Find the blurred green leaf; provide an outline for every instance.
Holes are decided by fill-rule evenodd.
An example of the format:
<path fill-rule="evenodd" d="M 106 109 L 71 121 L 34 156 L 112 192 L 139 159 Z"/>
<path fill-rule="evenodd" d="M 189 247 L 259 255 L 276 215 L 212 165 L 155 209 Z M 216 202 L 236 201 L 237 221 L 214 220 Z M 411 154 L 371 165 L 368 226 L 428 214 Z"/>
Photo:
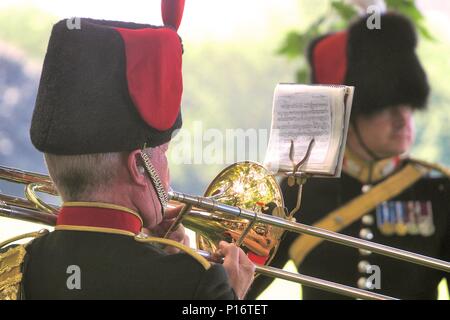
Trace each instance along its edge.
<path fill-rule="evenodd" d="M 426 26 L 421 23 L 417 25 L 417 28 L 420 34 L 426 39 L 430 41 L 436 41 L 436 38 L 431 34 Z"/>
<path fill-rule="evenodd" d="M 422 14 L 416 6 L 414 1 L 412 0 L 386 0 L 387 7 L 392 10 L 399 12 L 407 16 L 416 23 L 424 19 L 423 15 Z"/>
<path fill-rule="evenodd" d="M 283 55 L 284 55 L 289 58 L 295 58 L 300 55 L 302 54 L 305 45 L 302 40 L 303 35 L 302 35 L 296 31 L 290 31 L 286 36 L 282 44 L 278 50 L 277 53 Z"/>
<path fill-rule="evenodd" d="M 351 5 L 339 0 L 336 0 L 331 3 L 332 8 L 334 8 L 341 18 L 347 21 L 349 21 L 358 14 L 355 8 Z"/>
<path fill-rule="evenodd" d="M 321 16 L 313 22 L 308 28 L 305 32 L 301 33 L 297 31 L 291 31 L 287 33 L 279 49 L 275 52 L 280 55 L 283 55 L 289 59 L 293 59 L 305 56 L 306 49 L 310 42 L 315 38 L 320 35 L 320 28 L 325 20 L 325 16 Z"/>
<path fill-rule="evenodd" d="M 299 68 L 296 73 L 296 79 L 297 83 L 303 83 L 305 84 L 310 82 L 310 74 L 309 69 L 305 66 L 300 68 Z"/>

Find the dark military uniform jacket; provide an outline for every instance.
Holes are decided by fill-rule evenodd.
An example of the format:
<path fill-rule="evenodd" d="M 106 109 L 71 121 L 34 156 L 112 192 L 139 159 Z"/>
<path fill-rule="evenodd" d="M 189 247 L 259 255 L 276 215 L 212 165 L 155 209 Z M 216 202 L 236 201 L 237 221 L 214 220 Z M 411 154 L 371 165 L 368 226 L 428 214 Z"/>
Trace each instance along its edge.
<path fill-rule="evenodd" d="M 187 247 L 182 249 L 188 253 L 167 254 L 158 247 L 158 243 L 149 238 L 134 236 L 141 230 L 142 222 L 139 217 L 128 209 L 110 205 L 73 203 L 64 205 L 59 215 L 55 231 L 35 239 L 25 247 L 26 254 L 21 264 L 21 281 L 17 298 L 34 299 L 236 299 L 235 293 L 229 285 L 227 276 L 222 265 L 212 265 Z M 1 249 L 0 257 L 12 252 L 18 247 L 9 247 Z M 9 286 L 9 297 L 5 293 L 8 288 L 4 288 L 2 298 L 14 298 L 11 294 L 13 287 Z M 1 263 L 5 265 L 6 257 Z"/>
<path fill-rule="evenodd" d="M 444 260 L 450 262 L 450 179 L 444 176 L 434 177 L 426 175 L 397 195 L 377 205 L 375 209 L 365 214 L 339 232 L 354 237 L 361 238 L 394 247 Z M 437 285 L 445 276 L 449 284 L 449 274 L 444 272 L 397 260 L 392 258 L 326 241 L 322 241 L 301 259 L 291 256 L 299 235 L 287 232 L 271 265 L 281 268 L 291 258 L 298 261 L 297 267 L 300 273 L 363 289 L 367 289 L 377 284 L 381 289 L 370 288 L 374 292 L 404 299 L 437 299 Z M 347 152 L 344 162 L 344 171 L 340 179 L 317 178 L 311 179 L 304 185 L 301 209 L 294 215 L 298 222 L 313 225 L 334 210 L 344 205 L 395 174 L 407 165 L 409 160 L 390 159 L 368 165 Z M 303 286 L 303 299 L 343 299 L 347 297 Z M 274 280 L 260 276 L 255 281 L 247 297 L 249 299 L 255 298 Z M 282 186 L 286 204 L 289 210 L 295 207 L 297 195 L 297 187 L 289 187 L 284 180 Z M 375 284 L 375 270 L 372 265 L 379 267 L 379 282 Z"/>

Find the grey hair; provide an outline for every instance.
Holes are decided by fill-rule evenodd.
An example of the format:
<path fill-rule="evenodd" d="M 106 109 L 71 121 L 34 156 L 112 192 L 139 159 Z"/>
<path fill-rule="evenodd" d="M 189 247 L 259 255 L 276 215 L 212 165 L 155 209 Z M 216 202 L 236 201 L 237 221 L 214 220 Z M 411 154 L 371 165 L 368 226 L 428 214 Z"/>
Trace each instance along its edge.
<path fill-rule="evenodd" d="M 45 153 L 44 155 L 48 170 L 52 179 L 55 184 L 58 191 L 64 201 L 93 201 L 92 196 L 99 191 L 104 190 L 116 177 L 120 169 L 123 153 L 105 153 L 78 155 L 57 155 Z"/>

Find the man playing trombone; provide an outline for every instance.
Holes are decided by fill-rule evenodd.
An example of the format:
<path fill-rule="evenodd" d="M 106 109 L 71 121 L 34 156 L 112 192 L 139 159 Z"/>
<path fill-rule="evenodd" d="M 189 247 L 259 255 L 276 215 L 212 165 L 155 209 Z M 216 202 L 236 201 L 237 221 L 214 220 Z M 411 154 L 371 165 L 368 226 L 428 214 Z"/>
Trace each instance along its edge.
<path fill-rule="evenodd" d="M 179 210 L 167 208 L 169 181 L 168 165 L 165 153 L 173 133 L 182 124 L 180 109 L 182 90 L 181 59 L 183 48 L 177 32 L 183 9 L 183 0 L 177 6 L 163 6 L 164 27 L 103 20 L 79 19 L 77 29 L 63 19 L 53 27 L 44 64 L 30 132 L 32 141 L 36 148 L 44 153 L 49 172 L 63 201 L 54 232 L 40 236 L 25 246 L 10 246 L 0 250 L 0 259 L 12 264 L 2 276 L 7 286 L 0 291 L 0 298 L 53 299 L 228 299 L 243 298 L 253 278 L 254 267 L 242 250 L 231 244 L 221 241 L 220 250 L 224 257 L 223 265 L 210 263 L 196 252 L 185 246 L 188 242 L 182 226 L 170 234 L 169 239 L 162 238 Z"/>

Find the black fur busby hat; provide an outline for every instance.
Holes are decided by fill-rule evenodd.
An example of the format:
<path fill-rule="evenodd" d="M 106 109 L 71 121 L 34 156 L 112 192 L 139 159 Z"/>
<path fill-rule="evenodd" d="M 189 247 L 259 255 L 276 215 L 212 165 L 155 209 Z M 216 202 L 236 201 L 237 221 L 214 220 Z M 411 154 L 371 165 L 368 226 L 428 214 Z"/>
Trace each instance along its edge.
<path fill-rule="evenodd" d="M 35 147 L 42 152 L 65 155 L 129 151 L 137 148 L 158 146 L 169 141 L 174 131 L 182 126 L 180 108 L 183 85 L 182 80 L 182 43 L 177 33 L 184 7 L 184 0 L 163 0 L 162 7 L 164 26 L 156 26 L 141 24 L 80 18 L 59 21 L 53 27 L 45 58 L 30 130 L 31 139 Z"/>
<path fill-rule="evenodd" d="M 313 83 L 328 84 L 342 84 L 355 86 L 352 115 L 370 115 L 378 112 L 386 108 L 406 104 L 415 109 L 422 109 L 426 107 L 427 100 L 429 93 L 429 87 L 426 75 L 420 63 L 415 51 L 417 44 L 417 37 L 415 29 L 411 22 L 404 16 L 394 13 L 387 13 L 381 16 L 379 29 L 369 29 L 366 22 L 368 17 L 361 18 L 350 26 L 348 30 L 324 36 L 314 40 L 310 45 L 308 51 L 308 59 L 310 64 Z"/>

